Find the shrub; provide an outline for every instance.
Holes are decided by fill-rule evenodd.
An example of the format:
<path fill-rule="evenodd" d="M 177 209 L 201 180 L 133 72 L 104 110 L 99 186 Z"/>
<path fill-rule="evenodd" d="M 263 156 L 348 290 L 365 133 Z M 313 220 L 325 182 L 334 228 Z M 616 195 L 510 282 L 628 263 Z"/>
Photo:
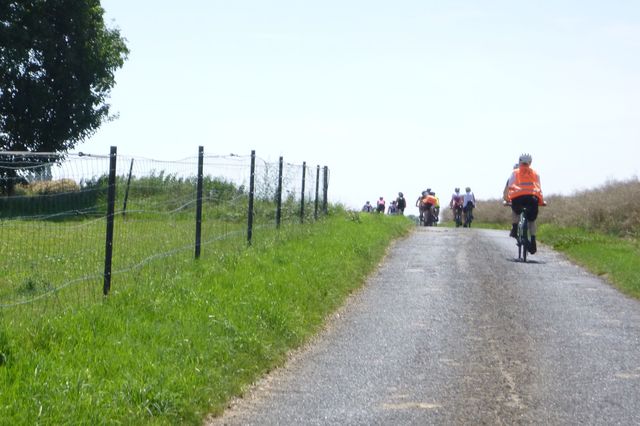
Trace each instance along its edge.
<path fill-rule="evenodd" d="M 70 192 L 76 192 L 80 190 L 80 186 L 72 179 L 60 179 L 58 180 L 53 180 L 37 181 L 28 185 L 26 189 L 27 194 L 42 195 L 46 195 Z"/>
<path fill-rule="evenodd" d="M 577 227 L 585 230 L 596 231 L 619 236 L 640 236 L 640 182 L 637 177 L 626 181 L 611 181 L 595 189 L 581 191 L 572 196 L 551 195 L 545 198 L 549 206 L 540 209 L 539 219 L 541 223 L 548 223 L 566 227 Z M 494 199 L 479 202 L 479 208 L 474 211 L 477 222 L 508 225 L 510 221 L 510 209 L 502 206 L 502 200 Z"/>

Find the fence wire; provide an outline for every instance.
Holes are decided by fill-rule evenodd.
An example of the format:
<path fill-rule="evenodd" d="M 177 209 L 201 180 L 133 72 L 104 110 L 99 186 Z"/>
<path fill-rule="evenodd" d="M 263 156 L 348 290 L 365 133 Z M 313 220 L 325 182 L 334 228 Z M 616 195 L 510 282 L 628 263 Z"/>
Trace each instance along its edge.
<path fill-rule="evenodd" d="M 100 300 L 103 293 L 105 258 L 109 156 L 105 155 L 0 152 L 0 312 L 10 308 L 36 305 L 38 311 L 47 306 L 71 306 Z M 140 285 L 178 272 L 184 263 L 193 261 L 196 227 L 198 155 L 173 162 L 118 155 L 116 165 L 116 186 L 112 266 L 113 288 L 116 292 L 120 281 L 133 281 Z M 202 212 L 201 244 L 204 257 L 230 250 L 239 250 L 246 246 L 249 191 L 251 176 L 251 156 L 221 156 L 205 155 L 203 159 Z M 326 209 L 327 168 L 286 163 L 272 163 L 255 158 L 253 228 L 276 228 L 280 169 L 282 164 L 280 220 L 284 223 L 295 224 L 316 219 L 320 209 Z"/>

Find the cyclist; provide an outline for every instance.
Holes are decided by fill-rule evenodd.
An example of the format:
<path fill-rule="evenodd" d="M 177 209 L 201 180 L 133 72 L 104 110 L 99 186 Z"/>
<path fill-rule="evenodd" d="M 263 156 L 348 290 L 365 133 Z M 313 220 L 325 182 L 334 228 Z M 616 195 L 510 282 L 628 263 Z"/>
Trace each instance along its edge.
<path fill-rule="evenodd" d="M 475 206 L 476 202 L 475 197 L 473 192 L 472 192 L 470 187 L 465 187 L 465 193 L 463 199 L 463 210 L 465 218 L 464 223 L 464 227 L 470 227 L 471 221 L 473 220 L 473 216 L 472 211 Z"/>
<path fill-rule="evenodd" d="M 418 208 L 420 204 L 423 199 L 424 198 L 431 192 L 431 188 L 427 188 L 426 190 L 422 191 L 420 196 L 417 199 L 415 204 Z"/>
<path fill-rule="evenodd" d="M 386 203 L 383 197 L 381 195 L 377 201 L 376 208 L 376 212 L 384 214 L 386 205 Z"/>
<path fill-rule="evenodd" d="M 404 197 L 402 192 L 399 192 L 396 201 L 397 211 L 398 209 L 399 214 L 403 215 L 406 207 L 406 200 Z"/>
<path fill-rule="evenodd" d="M 434 202 L 432 211 L 433 213 L 433 220 L 436 225 L 439 220 L 440 203 L 439 198 L 436 194 L 435 192 L 430 192 L 430 195 L 434 197 L 435 201 Z"/>
<path fill-rule="evenodd" d="M 525 207 L 527 210 L 527 219 L 529 223 L 529 229 L 531 237 L 529 251 L 532 255 L 537 251 L 536 242 L 536 221 L 538 213 L 538 207 L 544 203 L 539 175 L 531 168 L 532 158 L 530 154 L 524 153 L 519 158 L 518 168 L 513 170 L 511 175 L 504 189 L 503 195 L 503 199 L 507 202 L 511 203 L 512 215 L 512 228 L 510 232 L 510 236 L 516 238 L 520 212 L 521 213 Z"/>
<path fill-rule="evenodd" d="M 453 213 L 455 218 L 461 217 L 462 213 L 463 204 L 464 198 L 460 193 L 460 188 L 456 187 L 454 191 L 456 191 L 452 195 L 449 206 Z M 459 220 L 456 220 L 456 226 L 460 225 Z"/>
<path fill-rule="evenodd" d="M 431 191 L 431 188 L 427 188 L 416 201 L 416 205 L 419 209 L 421 219 L 424 225 L 429 226 L 433 223 L 430 222 L 435 218 L 436 214 L 435 215 L 434 207 L 438 201 L 434 195 L 435 193 Z"/>
<path fill-rule="evenodd" d="M 392 200 L 388 208 L 387 213 L 390 215 L 394 215 L 398 213 L 397 203 L 396 200 Z"/>

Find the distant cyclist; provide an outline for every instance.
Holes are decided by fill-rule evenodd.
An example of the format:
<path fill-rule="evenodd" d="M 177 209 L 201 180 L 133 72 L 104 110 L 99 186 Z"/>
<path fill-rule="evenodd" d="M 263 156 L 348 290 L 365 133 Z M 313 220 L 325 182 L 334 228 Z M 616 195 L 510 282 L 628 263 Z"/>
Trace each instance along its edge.
<path fill-rule="evenodd" d="M 397 203 L 396 200 L 392 200 L 388 208 L 387 213 L 390 215 L 394 215 L 398 213 Z"/>
<path fill-rule="evenodd" d="M 406 200 L 404 197 L 402 192 L 399 192 L 396 201 L 397 211 L 398 209 L 399 214 L 403 215 L 406 207 Z"/>
<path fill-rule="evenodd" d="M 452 195 L 449 206 L 452 211 L 454 215 L 454 219 L 456 223 L 456 226 L 460 226 L 462 222 L 462 212 L 464 197 L 460 193 L 460 188 L 456 187 Z"/>
<path fill-rule="evenodd" d="M 473 210 L 476 204 L 476 200 L 473 192 L 472 192 L 470 187 L 465 187 L 465 193 L 463 197 L 463 210 L 465 218 L 464 221 L 464 227 L 470 227 L 471 222 L 473 219 Z"/>
<path fill-rule="evenodd" d="M 426 190 L 422 191 L 420 196 L 417 199 L 415 204 L 417 208 L 418 207 L 419 207 L 423 199 L 431 192 L 431 188 L 427 188 Z"/>
<path fill-rule="evenodd" d="M 440 203 L 439 198 L 436 194 L 435 192 L 431 191 L 430 194 L 432 196 L 436 199 L 435 200 L 433 207 L 433 221 L 436 225 L 439 220 Z"/>
<path fill-rule="evenodd" d="M 416 201 L 416 205 L 419 209 L 420 217 L 422 223 L 426 226 L 431 226 L 437 215 L 434 209 L 436 204 L 439 204 L 438 200 L 435 196 L 435 193 L 431 191 L 431 187 L 423 191 Z"/>
<path fill-rule="evenodd" d="M 525 207 L 527 210 L 527 219 L 529 223 L 529 229 L 531 237 L 529 251 L 532 255 L 537 251 L 536 242 L 536 221 L 538 213 L 538 206 L 544 205 L 543 197 L 539 175 L 531 168 L 532 158 L 530 154 L 524 153 L 519 158 L 518 168 L 513 170 L 511 175 L 504 189 L 503 195 L 503 199 L 507 202 L 511 203 L 512 215 L 512 228 L 510 232 L 510 236 L 516 238 L 520 212 L 521 213 Z"/>

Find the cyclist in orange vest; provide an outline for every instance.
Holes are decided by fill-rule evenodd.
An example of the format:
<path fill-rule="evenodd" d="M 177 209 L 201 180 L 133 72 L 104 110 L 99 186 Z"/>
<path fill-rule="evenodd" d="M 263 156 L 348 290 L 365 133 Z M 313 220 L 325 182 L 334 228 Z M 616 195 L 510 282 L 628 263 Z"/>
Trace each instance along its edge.
<path fill-rule="evenodd" d="M 428 216 L 424 216 L 429 212 L 431 216 L 434 220 L 437 216 L 435 209 L 435 205 L 439 205 L 439 200 L 435 197 L 435 193 L 431 191 L 431 187 L 422 192 L 420 197 L 416 201 L 416 205 L 419 209 L 421 221 L 422 219 L 426 225 Z"/>
<path fill-rule="evenodd" d="M 505 201 L 511 203 L 512 215 L 512 228 L 509 236 L 516 238 L 517 234 L 517 228 L 520 214 L 525 207 L 527 208 L 527 217 L 531 238 L 531 243 L 528 251 L 533 254 L 537 251 L 536 244 L 536 231 L 537 227 L 535 222 L 538 214 L 538 206 L 544 205 L 544 201 L 539 176 L 531 167 L 532 158 L 530 154 L 522 154 L 519 158 L 518 168 L 513 170 L 511 175 L 504 189 L 503 198 Z"/>

